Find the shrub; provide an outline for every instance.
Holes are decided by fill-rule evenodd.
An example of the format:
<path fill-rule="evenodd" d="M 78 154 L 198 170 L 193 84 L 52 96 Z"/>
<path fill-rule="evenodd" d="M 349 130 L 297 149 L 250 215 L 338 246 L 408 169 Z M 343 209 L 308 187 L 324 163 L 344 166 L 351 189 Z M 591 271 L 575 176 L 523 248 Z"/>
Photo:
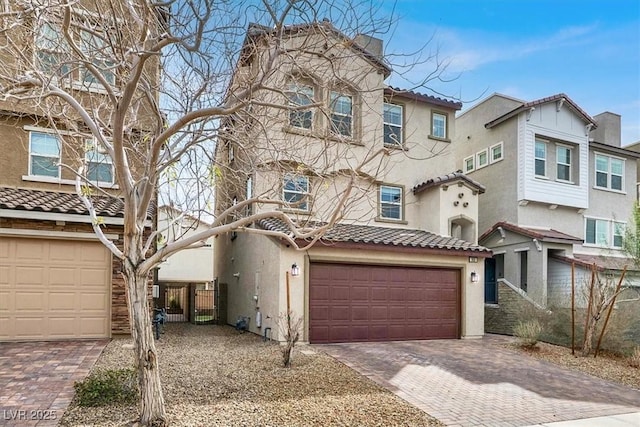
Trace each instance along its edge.
<path fill-rule="evenodd" d="M 535 346 L 539 340 L 541 334 L 543 329 L 541 323 L 536 319 L 525 321 L 519 321 L 514 328 L 513 334 L 518 338 L 518 343 L 523 347 L 531 348 Z"/>
<path fill-rule="evenodd" d="M 640 346 L 637 346 L 629 357 L 629 365 L 635 368 L 640 368 Z"/>
<path fill-rule="evenodd" d="M 136 380 L 136 372 L 132 369 L 112 369 L 108 370 L 100 370 L 93 372 L 86 378 L 82 381 L 78 381 L 74 382 L 75 398 L 79 406 L 105 406 L 113 404 L 122 403 L 128 404 L 136 402 L 138 394 Z"/>

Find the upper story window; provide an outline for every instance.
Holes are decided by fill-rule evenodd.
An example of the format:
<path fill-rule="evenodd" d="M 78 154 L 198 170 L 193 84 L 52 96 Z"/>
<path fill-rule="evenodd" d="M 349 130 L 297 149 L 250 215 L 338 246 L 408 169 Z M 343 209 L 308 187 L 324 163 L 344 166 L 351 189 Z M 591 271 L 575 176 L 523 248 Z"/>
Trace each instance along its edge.
<path fill-rule="evenodd" d="M 503 142 L 499 142 L 499 143 L 494 145 L 489 148 L 490 152 L 490 162 L 492 163 L 497 162 L 503 159 L 504 156 L 503 151 Z"/>
<path fill-rule="evenodd" d="M 556 149 L 557 180 L 565 181 L 572 181 L 572 149 L 568 147 L 559 145 Z"/>
<path fill-rule="evenodd" d="M 623 191 L 623 186 L 624 168 L 625 164 L 623 159 L 600 154 L 595 154 L 595 187 L 612 190 Z"/>
<path fill-rule="evenodd" d="M 114 180 L 114 169 L 111 158 L 106 154 L 101 152 L 96 148 L 92 147 L 86 151 L 85 156 L 87 164 L 87 169 L 86 178 L 92 182 L 113 184 Z"/>
<path fill-rule="evenodd" d="M 29 175 L 36 176 L 45 176 L 49 177 L 60 178 L 60 165 L 61 145 L 58 137 L 54 134 L 31 131 L 30 136 L 29 161 Z"/>
<path fill-rule="evenodd" d="M 288 208 L 299 210 L 308 211 L 309 209 L 309 178 L 306 176 L 291 174 L 286 174 L 283 180 L 283 201 L 289 204 Z"/>
<path fill-rule="evenodd" d="M 475 170 L 475 156 L 473 156 L 473 155 L 468 157 L 463 160 L 463 164 L 464 168 L 463 169 L 466 174 Z"/>
<path fill-rule="evenodd" d="M 313 125 L 313 108 L 303 108 L 306 106 L 314 103 L 314 87 L 307 85 L 294 83 L 289 85 L 289 106 L 295 108 L 290 111 L 289 116 L 289 124 L 294 127 L 305 129 L 312 129 Z"/>
<path fill-rule="evenodd" d="M 479 169 L 488 165 L 489 159 L 488 154 L 488 150 L 486 149 L 481 151 L 476 154 L 476 169 Z"/>
<path fill-rule="evenodd" d="M 602 219 L 586 218 L 585 225 L 585 244 L 618 249 L 622 248 L 625 227 L 625 223 Z"/>
<path fill-rule="evenodd" d="M 332 91 L 330 94 L 331 130 L 334 133 L 342 136 L 351 137 L 352 135 L 353 109 L 353 99 L 351 96 Z"/>
<path fill-rule="evenodd" d="M 383 103 L 384 145 L 395 146 L 402 146 L 403 142 L 403 136 L 402 132 L 403 124 L 403 107 L 397 104 Z"/>
<path fill-rule="evenodd" d="M 431 136 L 444 139 L 448 138 L 447 131 L 447 114 L 442 113 L 438 112 L 432 112 L 432 127 Z"/>
<path fill-rule="evenodd" d="M 389 220 L 403 220 L 403 188 L 394 186 L 382 185 L 379 188 L 379 218 Z"/>
<path fill-rule="evenodd" d="M 547 145 L 546 142 L 539 140 L 535 140 L 535 175 L 545 177 L 546 175 L 547 149 Z"/>
<path fill-rule="evenodd" d="M 41 71 L 51 74 L 56 74 L 60 76 L 65 76 L 69 74 L 71 69 L 67 62 L 68 58 L 69 47 L 61 33 L 52 24 L 45 22 L 40 27 L 35 41 L 37 62 Z"/>
<path fill-rule="evenodd" d="M 92 59 L 93 65 L 99 70 L 106 82 L 112 85 L 115 84 L 114 62 L 108 59 L 108 53 L 106 52 L 107 44 L 106 39 L 98 34 L 83 31 L 80 33 L 81 47 L 86 56 Z M 97 77 L 87 69 L 83 69 L 82 78 L 83 82 L 90 84 L 99 84 Z"/>

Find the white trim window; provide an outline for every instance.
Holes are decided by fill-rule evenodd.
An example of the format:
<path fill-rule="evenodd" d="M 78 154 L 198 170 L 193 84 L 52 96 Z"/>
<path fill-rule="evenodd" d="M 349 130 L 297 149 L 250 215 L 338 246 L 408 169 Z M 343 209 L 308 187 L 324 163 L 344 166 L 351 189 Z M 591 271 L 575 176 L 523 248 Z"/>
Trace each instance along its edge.
<path fill-rule="evenodd" d="M 112 161 L 109 155 L 98 149 L 92 141 L 87 141 L 87 149 L 85 153 L 85 157 L 87 168 L 86 177 L 89 182 L 100 184 L 114 184 L 114 169 Z"/>
<path fill-rule="evenodd" d="M 623 245 L 624 234 L 626 225 L 624 222 L 619 222 L 605 219 L 589 218 L 585 218 L 585 245 L 589 245 L 617 249 L 621 249 Z"/>
<path fill-rule="evenodd" d="M 624 185 L 625 160 L 620 158 L 610 156 L 601 154 L 595 154 L 595 187 L 598 188 L 619 191 L 623 191 Z"/>
<path fill-rule="evenodd" d="M 403 146 L 403 134 L 402 130 L 403 126 L 403 107 L 400 105 L 388 103 L 383 103 L 383 115 L 384 137 L 384 145 L 393 146 Z"/>
<path fill-rule="evenodd" d="M 490 163 L 495 163 L 499 161 L 503 160 L 504 156 L 503 149 L 503 143 L 502 141 L 492 146 L 489 148 L 490 156 Z"/>
<path fill-rule="evenodd" d="M 432 131 L 431 135 L 438 138 L 447 139 L 447 114 L 436 112 L 432 112 Z"/>
<path fill-rule="evenodd" d="M 54 25 L 48 22 L 43 22 L 40 26 L 39 30 L 36 36 L 35 44 L 36 48 L 36 60 L 39 69 L 45 73 L 58 75 L 62 77 L 70 75 L 71 69 L 68 60 L 69 47 L 63 36 Z"/>
<path fill-rule="evenodd" d="M 49 133 L 30 131 L 29 159 L 29 176 L 44 176 L 56 178 L 60 178 L 61 145 L 60 140 L 56 135 Z"/>
<path fill-rule="evenodd" d="M 379 188 L 379 218 L 387 220 L 403 220 L 403 188 L 394 186 L 382 185 Z"/>
<path fill-rule="evenodd" d="M 486 149 L 481 151 L 476 154 L 476 169 L 479 169 L 484 167 L 487 166 L 489 162 L 488 149 Z"/>
<path fill-rule="evenodd" d="M 471 155 L 473 156 L 466 157 L 463 161 L 463 169 L 465 173 L 471 172 L 475 170 L 475 156 Z"/>
<path fill-rule="evenodd" d="M 537 176 L 546 177 L 547 149 L 547 143 L 544 141 L 536 139 L 535 142 L 535 154 L 534 152 L 535 174 Z"/>
<path fill-rule="evenodd" d="M 330 94 L 330 108 L 331 130 L 334 134 L 347 137 L 351 137 L 353 133 L 352 127 L 353 125 L 353 99 L 351 96 L 337 92 L 332 91 Z"/>
<path fill-rule="evenodd" d="M 561 145 L 557 145 L 556 150 L 556 164 L 557 172 L 556 179 L 561 181 L 572 182 L 572 165 L 573 150 L 569 147 Z"/>
<path fill-rule="evenodd" d="M 314 97 L 315 95 L 313 86 L 297 83 L 291 83 L 289 86 L 288 100 L 289 106 L 296 109 L 289 110 L 289 125 L 296 128 L 307 129 L 312 129 L 313 127 L 314 113 L 312 108 L 305 109 L 301 108 L 314 103 Z"/>
<path fill-rule="evenodd" d="M 290 205 L 287 208 L 304 211 L 309 211 L 309 179 L 307 176 L 292 174 L 286 174 L 283 180 L 283 201 Z"/>
<path fill-rule="evenodd" d="M 98 34 L 81 31 L 80 35 L 81 47 L 82 51 L 88 58 L 92 58 L 93 65 L 98 69 L 107 83 L 113 86 L 116 81 L 114 69 L 114 62 L 109 60 L 108 45 L 103 36 Z M 83 67 L 81 80 L 86 84 L 93 85 L 101 85 L 96 76 L 87 69 Z"/>

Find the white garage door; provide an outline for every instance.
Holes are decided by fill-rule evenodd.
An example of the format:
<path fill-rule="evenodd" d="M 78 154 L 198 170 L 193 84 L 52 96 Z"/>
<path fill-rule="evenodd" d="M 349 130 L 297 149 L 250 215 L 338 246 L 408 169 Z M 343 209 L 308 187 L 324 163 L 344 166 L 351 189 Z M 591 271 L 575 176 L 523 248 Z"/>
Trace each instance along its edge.
<path fill-rule="evenodd" d="M 109 337 L 111 260 L 110 253 L 101 243 L 93 242 L 5 237 L 0 236 L 0 340 L 40 340 L 82 338 L 100 338 Z"/>

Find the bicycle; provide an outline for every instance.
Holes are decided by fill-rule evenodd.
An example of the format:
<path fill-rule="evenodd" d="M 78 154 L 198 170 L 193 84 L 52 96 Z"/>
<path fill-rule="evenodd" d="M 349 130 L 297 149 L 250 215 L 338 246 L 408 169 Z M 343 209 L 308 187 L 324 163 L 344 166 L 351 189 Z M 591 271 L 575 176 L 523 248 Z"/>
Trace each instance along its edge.
<path fill-rule="evenodd" d="M 167 321 L 167 314 L 165 308 L 154 308 L 154 316 L 152 322 L 154 329 L 156 341 L 160 339 L 160 334 L 163 333 L 164 325 Z"/>

